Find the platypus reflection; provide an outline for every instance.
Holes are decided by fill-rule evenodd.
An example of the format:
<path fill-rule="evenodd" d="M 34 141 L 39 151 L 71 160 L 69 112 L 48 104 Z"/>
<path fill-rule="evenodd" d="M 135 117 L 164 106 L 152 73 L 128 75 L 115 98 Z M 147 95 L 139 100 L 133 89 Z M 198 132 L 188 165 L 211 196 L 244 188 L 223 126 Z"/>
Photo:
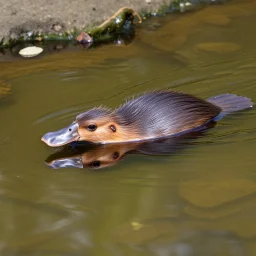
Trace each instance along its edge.
<path fill-rule="evenodd" d="M 55 147 L 64 145 L 74 141 L 87 141 L 100 144 L 113 143 L 135 142 L 163 138 L 168 136 L 177 135 L 200 129 L 204 125 L 213 120 L 218 120 L 226 114 L 236 111 L 242 110 L 253 106 L 251 99 L 233 94 L 224 94 L 204 100 L 188 94 L 168 90 L 164 91 L 155 91 L 144 94 L 125 103 L 118 108 L 114 110 L 101 107 L 92 109 L 78 115 L 73 123 L 69 126 L 63 129 L 45 134 L 41 139 L 49 146 Z"/>
<path fill-rule="evenodd" d="M 65 147 L 49 156 L 46 160 L 46 164 L 51 168 L 56 169 L 70 167 L 81 168 L 100 169 L 112 166 L 118 163 L 123 157 L 131 154 L 150 155 L 172 155 L 178 152 L 184 148 L 194 144 L 194 140 L 203 136 L 208 129 L 214 127 L 217 122 L 211 121 L 199 131 L 187 133 L 179 136 L 173 136 L 173 137 L 149 141 L 140 142 L 107 144 L 103 145 L 99 144 L 86 144 L 82 143 L 78 145 L 77 142 L 75 147 L 71 146 Z"/>

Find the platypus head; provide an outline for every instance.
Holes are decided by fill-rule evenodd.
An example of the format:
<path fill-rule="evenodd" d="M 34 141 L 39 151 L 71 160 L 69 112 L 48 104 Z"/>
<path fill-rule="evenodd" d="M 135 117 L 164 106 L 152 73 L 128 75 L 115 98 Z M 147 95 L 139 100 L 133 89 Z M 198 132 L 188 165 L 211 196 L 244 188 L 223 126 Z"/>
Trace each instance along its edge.
<path fill-rule="evenodd" d="M 120 141 L 125 140 L 125 132 L 121 129 L 116 120 L 117 120 L 116 115 L 107 109 L 103 108 L 95 108 L 78 115 L 73 123 L 65 128 L 54 132 L 47 133 L 43 136 L 41 140 L 51 147 L 56 147 L 65 145 L 74 141 L 88 141 L 94 143 L 111 143 Z"/>

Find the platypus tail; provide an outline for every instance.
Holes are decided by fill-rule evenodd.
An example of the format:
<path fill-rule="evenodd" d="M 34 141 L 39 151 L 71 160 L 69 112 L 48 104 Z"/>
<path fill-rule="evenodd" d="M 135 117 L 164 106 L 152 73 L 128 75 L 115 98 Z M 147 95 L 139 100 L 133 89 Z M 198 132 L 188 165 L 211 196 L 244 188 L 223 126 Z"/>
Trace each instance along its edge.
<path fill-rule="evenodd" d="M 224 94 L 220 95 L 207 99 L 207 101 L 215 105 L 216 105 L 222 109 L 221 115 L 225 115 L 230 113 L 250 108 L 253 106 L 253 103 L 251 99 L 246 97 L 240 96 L 238 96 L 234 94 Z"/>

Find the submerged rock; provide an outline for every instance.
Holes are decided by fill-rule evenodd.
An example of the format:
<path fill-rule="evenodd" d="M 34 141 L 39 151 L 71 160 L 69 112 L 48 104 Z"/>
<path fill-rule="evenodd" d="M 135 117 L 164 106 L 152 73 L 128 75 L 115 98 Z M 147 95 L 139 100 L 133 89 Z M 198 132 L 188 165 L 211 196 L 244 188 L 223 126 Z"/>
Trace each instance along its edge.
<path fill-rule="evenodd" d="M 217 180 L 200 180 L 194 179 L 196 180 L 192 180 L 186 181 L 181 183 L 179 187 L 179 193 L 181 197 L 193 205 L 200 207 L 207 208 L 219 206 L 226 203 L 242 198 L 256 192 L 256 186 L 255 182 L 250 180 L 244 179 Z"/>
<path fill-rule="evenodd" d="M 213 52 L 221 54 L 223 53 L 227 53 L 234 52 L 242 48 L 241 47 L 241 46 L 237 44 L 233 43 L 223 42 L 207 42 L 205 43 L 201 43 L 196 45 L 196 49 L 205 51 L 209 52 Z"/>
<path fill-rule="evenodd" d="M 243 212 L 250 212 L 252 206 L 256 205 L 256 197 L 250 194 L 247 196 L 245 196 L 240 200 L 233 201 L 230 203 L 225 204 L 220 207 L 208 208 L 197 207 L 197 206 L 191 204 L 187 204 L 184 208 L 184 212 L 189 215 L 200 219 L 200 220 L 204 219 L 205 220 L 214 220 L 221 219 L 226 217 L 229 218 L 229 217 L 235 215 L 233 214 L 238 214 L 238 215 Z"/>
<path fill-rule="evenodd" d="M 212 15 L 203 17 L 203 21 L 206 23 L 213 25 L 218 25 L 220 26 L 227 25 L 232 21 L 227 17 L 223 15 L 217 14 L 216 15 Z"/>

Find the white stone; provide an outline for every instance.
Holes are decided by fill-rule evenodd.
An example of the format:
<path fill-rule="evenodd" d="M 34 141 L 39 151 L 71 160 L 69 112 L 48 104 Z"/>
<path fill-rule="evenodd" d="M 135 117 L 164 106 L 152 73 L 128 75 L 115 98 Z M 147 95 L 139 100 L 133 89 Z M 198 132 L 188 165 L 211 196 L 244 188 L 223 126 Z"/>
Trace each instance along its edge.
<path fill-rule="evenodd" d="M 42 51 L 43 53 L 43 49 L 39 47 L 33 46 L 29 47 L 27 47 L 19 51 L 19 54 L 24 57 L 33 57 L 39 55 Z"/>

